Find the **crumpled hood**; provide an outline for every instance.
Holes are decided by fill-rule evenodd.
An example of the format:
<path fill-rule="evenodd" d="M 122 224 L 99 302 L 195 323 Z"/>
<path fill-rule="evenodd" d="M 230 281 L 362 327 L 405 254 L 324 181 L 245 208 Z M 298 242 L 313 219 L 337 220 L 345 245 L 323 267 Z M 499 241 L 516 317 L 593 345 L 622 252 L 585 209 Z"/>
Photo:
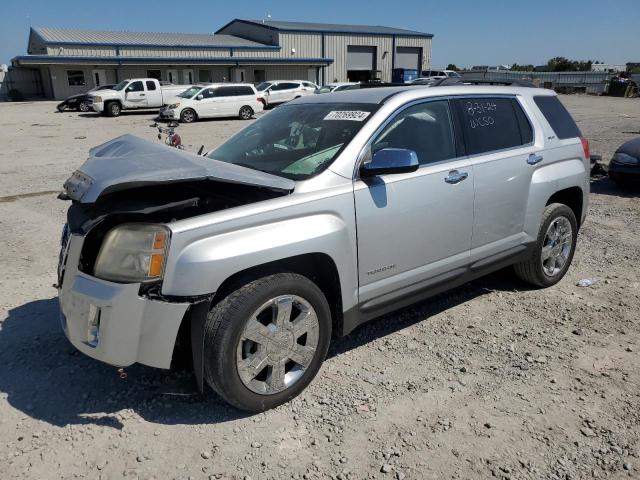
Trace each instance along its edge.
<path fill-rule="evenodd" d="M 194 180 L 210 180 L 262 187 L 283 191 L 292 191 L 295 185 L 295 181 L 248 168 L 200 156 L 160 144 L 151 142 L 132 135 L 126 134 L 91 149 L 89 159 L 63 184 L 68 197 L 82 203 L 93 203 L 103 194 L 145 186 Z"/>

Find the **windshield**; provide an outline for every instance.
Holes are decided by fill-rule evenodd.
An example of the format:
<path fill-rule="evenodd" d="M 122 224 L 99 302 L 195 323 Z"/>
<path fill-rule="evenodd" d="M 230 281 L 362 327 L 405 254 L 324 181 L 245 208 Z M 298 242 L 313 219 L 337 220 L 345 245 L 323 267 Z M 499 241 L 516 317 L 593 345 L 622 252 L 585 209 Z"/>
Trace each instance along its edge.
<path fill-rule="evenodd" d="M 256 86 L 256 89 L 259 91 L 263 91 L 272 86 L 272 83 L 268 82 L 262 82 Z"/>
<path fill-rule="evenodd" d="M 177 97 L 185 98 L 189 99 L 194 97 L 195 95 L 199 93 L 202 88 L 203 87 L 199 87 L 193 86 L 177 95 Z"/>
<path fill-rule="evenodd" d="M 336 87 L 332 86 L 321 86 L 317 91 L 317 93 L 321 94 L 324 93 L 328 93 L 332 91 Z"/>
<path fill-rule="evenodd" d="M 334 104 L 306 104 L 281 106 L 258 119 L 248 127 L 241 131 L 207 156 L 213 159 L 235 164 L 296 180 L 305 180 L 325 170 L 362 127 L 379 106 L 370 104 Z"/>
<path fill-rule="evenodd" d="M 124 80 L 122 81 L 113 87 L 113 91 L 114 90 L 120 91 L 124 89 L 129 82 L 128 80 Z"/>

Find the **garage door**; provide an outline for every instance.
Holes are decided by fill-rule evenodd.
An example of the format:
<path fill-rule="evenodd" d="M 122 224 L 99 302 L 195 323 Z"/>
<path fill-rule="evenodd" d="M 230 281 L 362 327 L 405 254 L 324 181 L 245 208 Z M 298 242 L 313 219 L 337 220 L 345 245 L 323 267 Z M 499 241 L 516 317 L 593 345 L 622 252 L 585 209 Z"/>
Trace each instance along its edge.
<path fill-rule="evenodd" d="M 421 64 L 422 48 L 418 47 L 397 47 L 396 51 L 395 68 L 416 69 L 419 71 L 421 70 Z"/>
<path fill-rule="evenodd" d="M 367 71 L 375 70 L 376 47 L 366 46 L 347 46 L 347 70 L 369 70 Z"/>

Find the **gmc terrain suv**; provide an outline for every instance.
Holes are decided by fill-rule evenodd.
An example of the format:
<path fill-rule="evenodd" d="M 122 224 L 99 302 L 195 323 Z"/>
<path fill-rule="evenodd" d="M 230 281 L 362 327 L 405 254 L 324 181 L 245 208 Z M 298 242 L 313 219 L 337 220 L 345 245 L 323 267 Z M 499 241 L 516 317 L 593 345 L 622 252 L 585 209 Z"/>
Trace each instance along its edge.
<path fill-rule="evenodd" d="M 62 238 L 58 282 L 62 327 L 74 347 L 93 358 L 121 367 L 137 363 L 168 369 L 177 348 L 189 348 L 200 389 L 206 383 L 237 408 L 260 412 L 292 399 L 311 382 L 323 362 L 333 334 L 345 335 L 366 321 L 512 264 L 520 278 L 538 287 L 551 287 L 565 275 L 574 254 L 577 234 L 588 210 L 589 145 L 553 91 L 534 88 L 487 86 L 454 86 L 429 88 L 403 87 L 365 89 L 303 97 L 264 115 L 204 157 L 125 135 L 91 150 L 89 159 L 67 180 L 62 197 L 72 200 Z"/>

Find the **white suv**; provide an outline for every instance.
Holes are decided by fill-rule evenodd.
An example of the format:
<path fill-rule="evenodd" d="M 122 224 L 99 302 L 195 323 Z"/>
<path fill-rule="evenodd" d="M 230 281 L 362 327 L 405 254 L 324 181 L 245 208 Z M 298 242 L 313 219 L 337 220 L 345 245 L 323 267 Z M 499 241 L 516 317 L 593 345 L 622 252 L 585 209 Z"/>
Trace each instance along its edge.
<path fill-rule="evenodd" d="M 256 88 L 263 96 L 265 106 L 272 106 L 290 101 L 296 98 L 307 95 L 314 94 L 318 86 L 312 82 L 296 80 L 275 80 L 260 83 Z"/>
<path fill-rule="evenodd" d="M 238 116 L 242 119 L 249 120 L 255 113 L 263 110 L 263 103 L 260 96 L 253 85 L 240 83 L 236 84 L 224 83 L 220 84 L 202 84 L 193 86 L 178 95 L 175 102 L 161 109 L 160 118 L 179 120 L 185 123 L 191 123 L 200 118 L 225 117 Z"/>

